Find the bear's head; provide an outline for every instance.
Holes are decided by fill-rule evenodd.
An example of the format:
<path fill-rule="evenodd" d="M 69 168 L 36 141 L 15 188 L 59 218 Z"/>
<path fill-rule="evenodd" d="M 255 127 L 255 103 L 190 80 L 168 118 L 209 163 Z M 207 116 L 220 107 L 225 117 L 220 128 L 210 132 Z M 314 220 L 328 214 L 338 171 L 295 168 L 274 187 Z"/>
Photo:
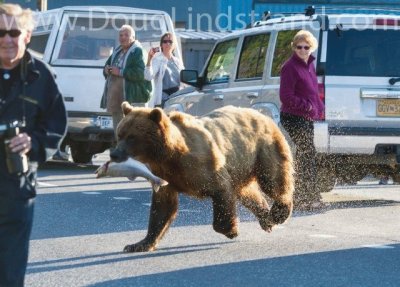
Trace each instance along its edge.
<path fill-rule="evenodd" d="M 166 149 L 166 145 L 168 145 L 169 133 L 169 129 L 171 122 L 168 116 L 159 108 L 153 108 L 133 107 L 127 102 L 125 102 L 121 105 L 124 116 L 118 125 L 116 132 L 118 141 L 116 147 L 110 154 L 112 161 L 119 162 L 126 160 L 129 157 L 131 157 L 145 163 L 151 161 L 155 161 L 161 157 L 165 156 Z"/>

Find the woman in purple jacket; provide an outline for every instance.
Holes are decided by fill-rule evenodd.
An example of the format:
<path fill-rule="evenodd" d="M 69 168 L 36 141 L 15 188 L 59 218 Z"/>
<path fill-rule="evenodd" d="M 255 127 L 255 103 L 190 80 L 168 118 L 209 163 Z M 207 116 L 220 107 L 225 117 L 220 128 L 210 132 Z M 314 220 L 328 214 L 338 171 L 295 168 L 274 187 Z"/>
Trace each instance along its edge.
<path fill-rule="evenodd" d="M 310 54 L 318 48 L 317 40 L 309 31 L 301 30 L 294 36 L 292 44 L 293 54 L 284 64 L 281 71 L 280 91 L 281 109 L 281 123 L 290 136 L 296 146 L 296 172 L 297 174 L 295 196 L 294 200 L 295 204 L 295 208 L 306 210 L 318 209 L 324 206 L 321 200 L 321 197 L 316 187 L 316 153 L 313 141 L 314 133 L 313 121 L 322 118 L 324 111 L 324 105 L 318 94 L 318 84 L 315 69 L 313 62 L 315 58 Z"/>

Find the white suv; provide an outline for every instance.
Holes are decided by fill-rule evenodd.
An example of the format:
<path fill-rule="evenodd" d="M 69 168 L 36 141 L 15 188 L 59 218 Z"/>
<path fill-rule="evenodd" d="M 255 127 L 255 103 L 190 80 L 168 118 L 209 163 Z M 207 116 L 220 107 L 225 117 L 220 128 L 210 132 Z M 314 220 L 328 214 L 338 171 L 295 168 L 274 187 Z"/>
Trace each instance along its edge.
<path fill-rule="evenodd" d="M 294 35 L 301 29 L 310 30 L 319 41 L 319 48 L 315 53 L 320 95 L 326 106 L 325 117 L 315 123 L 315 144 L 319 155 L 318 172 L 319 187 L 321 191 L 330 191 L 338 180 L 348 183 L 358 181 L 368 174 L 392 176 L 395 182 L 400 182 L 400 16 L 385 14 L 376 15 L 366 14 L 315 14 L 312 9 L 306 9 L 306 15 L 284 16 L 255 23 L 254 27 L 232 33 L 218 41 L 209 57 L 202 73 L 198 76 L 197 71 L 184 70 L 181 74 L 181 81 L 193 86 L 176 93 L 166 104 L 165 111 L 177 110 L 196 115 L 202 115 L 222 106 L 229 105 L 254 108 L 271 117 L 279 124 L 280 101 L 279 96 L 280 68 L 291 53 L 290 43 Z"/>

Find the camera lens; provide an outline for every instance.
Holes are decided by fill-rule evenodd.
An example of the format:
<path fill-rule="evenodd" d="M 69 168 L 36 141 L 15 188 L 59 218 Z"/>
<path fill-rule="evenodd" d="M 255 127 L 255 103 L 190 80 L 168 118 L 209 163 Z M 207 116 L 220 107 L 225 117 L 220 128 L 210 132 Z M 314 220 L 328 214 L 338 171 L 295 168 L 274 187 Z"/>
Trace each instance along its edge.
<path fill-rule="evenodd" d="M 13 152 L 9 146 L 9 145 L 11 138 L 19 134 L 19 128 L 17 127 L 11 127 L 7 132 L 8 138 L 3 142 L 5 143 L 6 161 L 7 167 L 10 174 L 19 174 L 24 173 L 28 171 L 28 163 L 27 156 L 24 154 L 19 154 L 19 152 Z"/>

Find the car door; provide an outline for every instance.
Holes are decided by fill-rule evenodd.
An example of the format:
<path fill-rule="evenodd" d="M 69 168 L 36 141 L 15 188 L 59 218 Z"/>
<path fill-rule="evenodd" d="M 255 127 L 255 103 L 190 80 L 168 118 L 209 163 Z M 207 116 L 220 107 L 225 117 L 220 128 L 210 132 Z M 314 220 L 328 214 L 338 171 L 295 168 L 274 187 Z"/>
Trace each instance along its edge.
<path fill-rule="evenodd" d="M 269 33 L 257 33 L 259 34 L 246 35 L 241 39 L 232 39 L 217 45 L 204 73 L 205 85 L 203 89 L 204 95 L 201 102 L 198 103 L 198 115 L 204 114 L 210 111 L 223 106 L 230 105 L 241 107 L 251 107 L 253 103 L 258 100 L 263 84 L 263 78 L 270 35 Z"/>
<path fill-rule="evenodd" d="M 223 101 L 223 105 L 233 105 L 239 107 L 250 107 L 260 101 L 260 94 L 263 88 L 267 54 L 269 44 L 270 36 L 269 32 L 258 33 L 244 36 L 240 51 L 237 67 L 234 72 L 235 72 L 234 77 L 227 88 L 221 92 L 220 100 Z"/>
<path fill-rule="evenodd" d="M 239 42 L 240 42 L 238 37 L 234 38 L 231 38 L 221 42 L 216 45 L 208 62 L 203 74 L 204 84 L 202 90 L 198 92 L 199 96 L 192 95 L 190 98 L 196 101 L 192 104 L 197 108 L 193 111 L 197 115 L 202 115 L 220 107 L 224 106 L 224 93 L 229 87 L 232 75 L 235 73 L 235 64 L 237 61 L 237 51 Z"/>
<path fill-rule="evenodd" d="M 177 97 L 169 101 L 169 110 L 179 106 L 178 110 L 182 110 L 189 114 L 201 116 L 211 111 L 224 106 L 231 105 L 239 107 L 252 107 L 259 101 L 264 85 L 265 75 L 267 68 L 266 64 L 270 37 L 270 33 L 262 30 L 255 33 L 249 33 L 239 37 L 231 37 L 217 43 L 208 61 L 201 77 L 203 84 L 201 89 L 187 93 L 183 96 Z"/>

